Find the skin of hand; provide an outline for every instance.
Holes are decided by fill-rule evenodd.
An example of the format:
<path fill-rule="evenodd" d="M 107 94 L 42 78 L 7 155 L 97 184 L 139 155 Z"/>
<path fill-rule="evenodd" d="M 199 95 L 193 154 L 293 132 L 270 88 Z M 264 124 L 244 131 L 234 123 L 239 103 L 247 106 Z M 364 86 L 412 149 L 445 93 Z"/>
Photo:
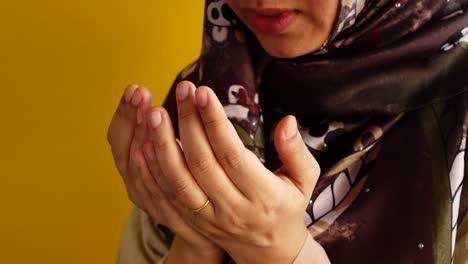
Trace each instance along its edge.
<path fill-rule="evenodd" d="M 157 166 L 151 156 L 144 156 L 143 151 L 146 147 L 152 149 L 152 144 L 143 144 L 148 141 L 148 130 L 144 112 L 151 108 L 151 94 L 148 89 L 131 84 L 126 90 L 111 121 L 107 136 L 116 166 L 125 183 L 128 195 L 131 201 L 138 207 L 149 214 L 155 222 L 169 227 L 176 235 L 172 251 L 177 253 L 168 256 L 167 263 L 182 257 L 186 263 L 221 263 L 224 251 L 191 227 L 178 212 L 168 196 L 162 191 L 153 176 L 159 177 L 159 171 L 152 171 L 153 175 L 149 172 L 146 159 L 152 162 L 153 168 Z"/>
<path fill-rule="evenodd" d="M 180 135 L 183 152 L 177 143 L 169 115 L 164 108 L 156 107 L 146 111 L 148 130 L 154 149 L 144 148 L 155 153 L 146 153 L 148 167 L 163 192 L 175 200 L 175 208 L 183 219 L 195 230 L 227 251 L 237 263 L 292 263 L 302 247 L 309 232 L 303 222 L 303 215 L 320 172 L 319 166 L 303 142 L 297 128 L 297 124 L 294 117 L 288 116 L 279 122 L 276 128 L 274 137 L 275 145 L 283 165 L 279 170 L 272 172 L 267 169 L 252 152 L 246 149 L 226 115 L 221 104 L 212 90 L 207 87 L 196 88 L 192 83 L 184 81 L 178 84 L 176 92 Z M 205 203 L 209 198 L 210 204 L 197 213 L 186 210 L 198 208 Z"/>

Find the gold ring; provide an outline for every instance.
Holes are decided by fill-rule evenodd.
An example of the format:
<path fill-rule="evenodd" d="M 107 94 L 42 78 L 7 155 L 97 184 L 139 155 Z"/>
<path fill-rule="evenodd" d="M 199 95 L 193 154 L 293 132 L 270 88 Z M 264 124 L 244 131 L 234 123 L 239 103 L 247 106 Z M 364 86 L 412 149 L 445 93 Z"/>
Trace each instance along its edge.
<path fill-rule="evenodd" d="M 208 198 L 207 201 L 201 206 L 195 209 L 188 208 L 190 212 L 194 213 L 198 213 L 199 212 L 209 205 L 210 201 Z"/>

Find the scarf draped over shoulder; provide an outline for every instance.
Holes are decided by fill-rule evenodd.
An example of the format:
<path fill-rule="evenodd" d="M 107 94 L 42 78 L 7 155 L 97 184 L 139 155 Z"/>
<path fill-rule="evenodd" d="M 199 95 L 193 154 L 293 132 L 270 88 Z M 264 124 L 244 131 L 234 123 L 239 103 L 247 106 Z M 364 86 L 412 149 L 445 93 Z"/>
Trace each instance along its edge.
<path fill-rule="evenodd" d="M 206 85 L 212 88 L 220 99 L 228 116 L 246 147 L 252 151 L 272 170 L 281 165 L 273 146 L 272 132 L 277 122 L 286 115 L 296 115 L 303 140 L 320 164 L 322 173 L 304 215 L 304 221 L 313 236 L 325 249 L 332 263 L 466 263 L 468 256 L 468 230 L 466 217 L 468 206 L 467 175 L 465 151 L 468 121 L 468 0 L 342 0 L 337 20 L 328 41 L 317 52 L 293 59 L 278 59 L 268 56 L 254 37 L 223 1 L 206 0 L 202 53 L 200 58 L 183 70 L 174 83 L 186 79 L 198 85 Z M 177 129 L 177 121 L 174 86 L 170 91 L 164 105 L 168 110 Z"/>

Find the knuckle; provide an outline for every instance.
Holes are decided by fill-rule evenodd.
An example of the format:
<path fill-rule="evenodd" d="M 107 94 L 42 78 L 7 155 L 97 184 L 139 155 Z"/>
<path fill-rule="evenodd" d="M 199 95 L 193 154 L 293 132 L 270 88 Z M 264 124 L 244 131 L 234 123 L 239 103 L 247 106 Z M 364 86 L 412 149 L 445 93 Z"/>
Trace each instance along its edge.
<path fill-rule="evenodd" d="M 150 193 L 154 191 L 155 190 L 154 186 L 155 182 L 152 177 L 150 173 L 143 173 L 141 176 L 141 180 L 142 182 L 147 188 L 150 192 Z"/>
<path fill-rule="evenodd" d="M 302 154 L 304 152 L 305 148 L 305 146 L 303 142 L 301 141 L 296 141 L 296 142 L 291 144 L 289 148 L 289 150 L 290 154 L 297 155 Z"/>
<path fill-rule="evenodd" d="M 175 191 L 171 189 L 164 189 L 162 192 L 167 199 L 171 201 L 177 201 L 181 199 L 181 196 L 183 196 L 183 194 L 181 195 Z"/>
<path fill-rule="evenodd" d="M 211 172 L 213 163 L 212 159 L 208 158 L 208 155 L 204 154 L 200 154 L 195 157 L 189 157 L 187 161 L 192 172 L 195 174 L 199 175 L 208 174 Z"/>
<path fill-rule="evenodd" d="M 221 126 L 225 125 L 225 120 L 218 120 L 220 119 L 206 117 L 203 122 L 207 130 L 215 130 L 219 127 L 223 127 Z"/>
<path fill-rule="evenodd" d="M 272 199 L 266 202 L 260 202 L 257 209 L 260 214 L 258 214 L 267 221 L 270 219 L 275 219 L 275 217 L 280 209 L 280 203 L 281 203 L 278 198 L 272 198 Z"/>
<path fill-rule="evenodd" d="M 239 170 L 242 166 L 242 160 L 243 160 L 242 156 L 239 152 L 235 151 L 231 151 L 227 152 L 223 152 L 220 156 L 219 159 L 219 163 L 220 161 L 221 165 L 226 166 L 235 170 Z"/>
<path fill-rule="evenodd" d="M 178 114 L 179 123 L 183 123 L 184 122 L 188 119 L 192 118 L 197 114 L 199 113 L 192 111 L 188 110 L 186 111 L 180 111 Z"/>
<path fill-rule="evenodd" d="M 131 155 L 131 161 L 134 169 L 132 170 L 135 172 L 134 175 L 135 178 L 140 178 L 140 177 L 143 172 L 143 165 L 141 161 L 137 152 L 136 152 Z"/>
<path fill-rule="evenodd" d="M 158 195 L 160 199 L 167 199 L 173 201 L 182 201 L 191 197 L 190 192 L 193 188 L 187 183 L 177 177 L 171 177 L 171 178 L 170 182 L 158 180 L 158 184 L 163 187 L 159 189 L 161 190 L 162 195 Z"/>
<path fill-rule="evenodd" d="M 209 238 L 210 236 L 210 238 L 215 241 L 217 240 L 221 240 L 226 237 L 224 232 L 219 229 L 215 227 L 209 226 L 211 227 L 206 227 L 204 228 L 205 232 Z"/>
<path fill-rule="evenodd" d="M 191 225 L 196 229 L 204 230 L 205 232 L 210 233 L 210 232 L 212 229 L 213 228 L 207 227 L 207 223 L 201 218 L 199 214 L 194 214 L 190 213 L 188 218 Z"/>
<path fill-rule="evenodd" d="M 129 154 L 129 164 L 135 167 L 137 167 L 138 161 L 138 156 L 136 152 L 133 152 Z"/>
<path fill-rule="evenodd" d="M 193 228 L 201 231 L 205 234 L 212 239 L 217 239 L 223 237 L 225 233 L 223 228 L 222 230 L 218 227 L 218 223 L 214 224 L 208 219 L 205 219 L 202 215 L 198 214 L 191 214 L 189 218 L 190 224 Z"/>
<path fill-rule="evenodd" d="M 253 218 L 248 218 L 242 217 L 244 210 L 238 206 L 227 206 L 229 207 L 217 211 L 216 217 L 213 221 L 213 225 L 222 227 L 224 233 L 230 236 L 236 236 L 244 234 L 250 230 L 252 230 L 250 227 L 250 222 Z"/>
<path fill-rule="evenodd" d="M 172 142 L 168 140 L 163 138 L 159 138 L 158 140 L 154 141 L 154 146 L 156 150 L 157 151 L 161 152 L 165 152 L 169 150 L 172 143 Z"/>
<path fill-rule="evenodd" d="M 223 226 L 227 227 L 228 230 L 227 231 L 233 234 L 243 233 L 242 232 L 242 230 L 246 230 L 246 224 L 244 219 L 233 214 L 226 214 L 222 219 Z"/>
<path fill-rule="evenodd" d="M 183 197 L 190 197 L 191 189 L 192 189 L 190 185 L 185 182 L 181 181 L 183 180 L 174 181 L 173 191 L 175 192 L 172 194 L 176 194 L 179 195 Z"/>

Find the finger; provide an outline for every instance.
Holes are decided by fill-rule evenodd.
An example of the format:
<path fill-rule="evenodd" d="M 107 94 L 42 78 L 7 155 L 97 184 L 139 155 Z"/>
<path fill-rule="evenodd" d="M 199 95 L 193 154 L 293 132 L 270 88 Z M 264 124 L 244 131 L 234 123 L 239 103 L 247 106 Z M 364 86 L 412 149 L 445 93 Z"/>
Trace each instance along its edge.
<path fill-rule="evenodd" d="M 157 223 L 166 224 L 170 224 L 167 220 L 170 213 L 167 209 L 169 202 L 154 178 L 152 177 L 150 168 L 146 158 L 147 155 L 143 148 L 143 151 L 139 150 L 134 153 L 132 162 L 134 162 L 138 171 L 135 172 L 135 176 L 133 179 L 133 189 L 132 191 L 133 195 L 132 200 L 136 206 L 148 213 Z"/>
<path fill-rule="evenodd" d="M 212 150 L 196 106 L 194 103 L 195 99 L 194 97 L 195 87 L 191 82 L 183 81 L 176 87 L 176 95 L 178 107 L 179 130 L 182 144 L 184 148 L 184 155 L 191 172 L 200 186 L 213 202 L 225 203 L 234 201 L 238 201 L 243 196 L 225 173 L 219 164 Z"/>
<path fill-rule="evenodd" d="M 156 182 L 155 187 L 151 192 L 153 203 L 157 211 L 159 223 L 170 226 L 171 230 L 179 235 L 182 233 L 188 233 L 190 228 L 183 219 L 183 213 L 178 211 L 187 211 L 185 207 L 181 210 L 178 203 L 174 197 L 177 196 L 166 188 L 162 188 L 158 182 L 165 184 L 162 176 L 163 174 L 157 160 L 155 151 L 152 142 L 144 143 L 144 148 L 145 158 L 152 177 Z M 206 196 L 204 196 L 205 202 L 206 200 Z"/>
<path fill-rule="evenodd" d="M 221 104 L 213 91 L 207 87 L 199 87 L 196 91 L 196 100 L 207 136 L 217 159 L 220 164 L 230 178 L 243 194 L 250 199 L 262 192 L 269 181 L 266 176 L 271 175 L 256 156 L 245 147 L 232 124 L 227 117 Z"/>
<path fill-rule="evenodd" d="M 148 147 L 152 147 L 152 143 L 148 142 L 143 145 L 141 149 L 137 150 L 134 155 L 135 162 L 138 162 L 138 173 L 135 177 L 139 177 L 149 191 L 151 193 L 155 193 L 159 190 L 158 185 L 156 179 L 153 175 L 159 171 L 155 170 L 158 168 L 157 162 L 155 160 L 154 154 L 151 156 L 149 156 Z"/>
<path fill-rule="evenodd" d="M 186 165 L 184 157 L 176 140 L 169 116 L 163 108 L 157 107 L 151 109 L 147 114 L 149 118 L 148 122 L 151 128 L 151 134 L 152 146 L 146 146 L 147 158 L 152 160 L 150 167 L 157 182 L 167 196 L 179 205 L 179 210 L 185 210 L 188 208 L 197 208 L 206 202 L 208 197 L 200 187 L 191 174 Z"/>
<path fill-rule="evenodd" d="M 151 207 L 152 208 L 151 213 L 152 216 L 158 223 L 167 225 L 169 222 L 165 219 L 172 219 L 174 214 L 173 210 L 167 210 L 172 207 L 170 200 L 164 193 L 157 181 L 158 176 L 162 174 L 156 159 L 154 149 L 151 142 L 146 142 L 143 146 L 144 161 L 142 161 L 146 167 L 148 173 L 144 173 L 147 171 L 142 170 L 141 177 L 141 182 L 147 190 L 149 194 Z"/>
<path fill-rule="evenodd" d="M 130 200 L 137 206 L 141 209 L 145 211 L 149 211 L 150 209 L 151 203 L 149 203 L 150 197 L 150 193 L 146 185 L 143 181 L 143 177 L 140 176 L 144 173 L 150 172 L 147 170 L 143 155 L 142 155 L 141 151 L 132 154 L 130 158 L 130 162 L 134 164 L 132 166 L 133 170 L 128 173 L 131 175 L 125 183 L 129 196 Z"/>
<path fill-rule="evenodd" d="M 320 168 L 317 162 L 305 145 L 297 129 L 297 123 L 294 116 L 287 116 L 280 121 L 277 126 L 274 133 L 274 143 L 280 159 L 283 163 L 282 171 L 285 171 L 288 176 L 296 185 L 306 197 L 309 197 L 317 181 L 320 174 Z"/>
<path fill-rule="evenodd" d="M 108 130 L 107 138 L 111 148 L 116 165 L 123 177 L 127 174 L 126 171 L 129 159 L 129 151 L 133 136 L 135 124 L 136 124 L 136 109 L 131 106 L 130 101 L 138 87 L 138 85 L 129 85 L 121 99 L 112 120 Z"/>
<path fill-rule="evenodd" d="M 171 202 L 158 185 L 159 190 L 152 194 L 152 202 L 154 209 L 152 216 L 158 224 L 162 224 L 170 228 L 176 235 L 183 236 L 184 238 L 193 237 L 195 232 L 185 221 L 183 217 L 177 210 L 172 201 Z"/>
<path fill-rule="evenodd" d="M 158 199 L 154 197 L 154 193 L 153 193 L 146 188 L 145 184 L 142 180 L 141 178 L 137 178 L 134 184 L 135 199 L 133 200 L 132 200 L 137 207 L 144 211 L 148 214 L 154 219 L 159 222 L 159 221 L 163 220 L 163 216 L 157 208 L 156 204 L 154 203 L 154 199 Z"/>
<path fill-rule="evenodd" d="M 136 109 L 136 119 L 137 121 L 135 129 L 134 134 L 130 148 L 130 153 L 134 153 L 136 150 L 141 148 L 143 144 L 146 140 L 147 132 L 147 126 L 145 121 L 144 123 L 144 114 L 151 106 L 151 102 L 152 100 L 150 91 L 144 87 L 139 87 L 135 92 L 131 102 L 133 107 Z"/>
<path fill-rule="evenodd" d="M 163 188 L 156 182 L 153 189 L 148 192 L 151 199 L 149 208 L 147 209 L 152 218 L 158 223 L 168 226 L 174 233 L 185 238 L 192 238 L 200 235 L 193 230 L 185 220 L 187 212 L 184 207 L 184 212 L 179 212 L 177 205 L 174 200 L 170 198 Z M 161 178 L 157 176 L 162 174 L 161 170 L 157 164 L 157 160 L 153 160 L 155 157 L 154 149 L 151 142 L 144 145 L 146 163 L 153 177 L 150 178 Z M 143 185 L 148 185 L 144 178 Z M 152 162 L 147 162 L 151 159 Z"/>

